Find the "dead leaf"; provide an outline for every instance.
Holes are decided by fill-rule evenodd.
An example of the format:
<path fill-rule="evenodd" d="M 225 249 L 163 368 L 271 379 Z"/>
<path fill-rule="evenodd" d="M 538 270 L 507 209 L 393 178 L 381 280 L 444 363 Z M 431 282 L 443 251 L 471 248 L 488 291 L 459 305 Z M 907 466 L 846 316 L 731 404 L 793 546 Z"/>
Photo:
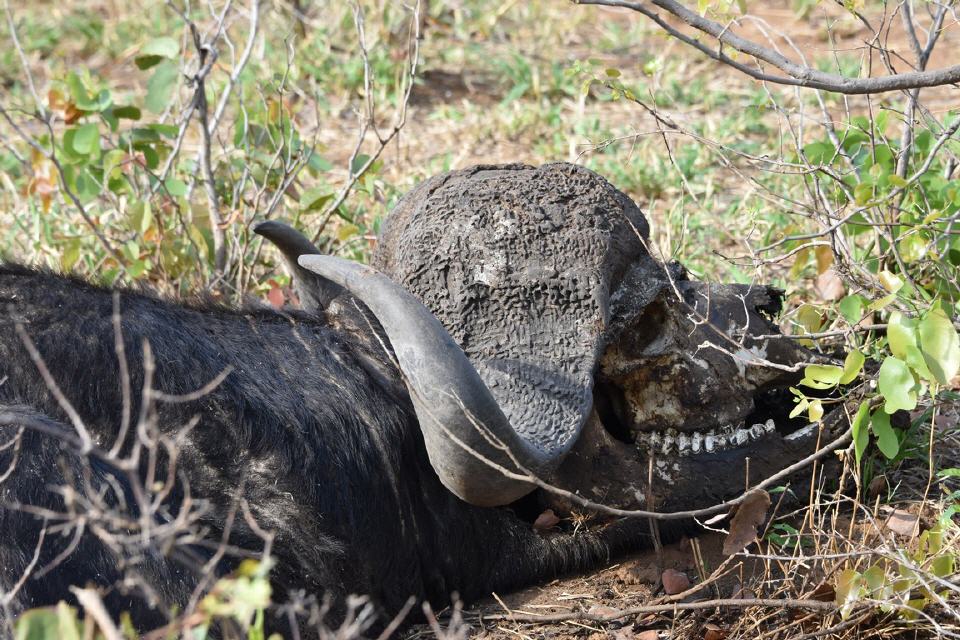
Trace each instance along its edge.
<path fill-rule="evenodd" d="M 637 640 L 659 640 L 660 636 L 658 630 L 645 630 L 636 635 L 635 633 L 634 637 Z"/>
<path fill-rule="evenodd" d="M 746 495 L 745 499 L 738 505 L 736 512 L 733 516 L 730 525 L 729 533 L 723 543 L 723 553 L 729 556 L 742 550 L 757 539 L 757 527 L 765 521 L 768 510 L 771 504 L 771 499 L 768 493 L 762 490 L 754 490 Z"/>
<path fill-rule="evenodd" d="M 919 517 L 904 510 L 899 509 L 895 509 L 886 520 L 885 525 L 888 529 L 900 535 L 911 537 L 915 537 L 919 532 Z"/>
<path fill-rule="evenodd" d="M 549 530 L 556 526 L 560 522 L 560 518 L 556 516 L 552 509 L 545 509 L 536 519 L 533 525 L 533 530 L 540 532 L 544 532 Z"/>
<path fill-rule="evenodd" d="M 269 283 L 271 287 L 267 295 L 267 299 L 274 308 L 279 309 L 283 307 L 285 300 L 285 296 L 281 288 L 276 281 L 271 279 Z"/>
<path fill-rule="evenodd" d="M 846 294 L 846 288 L 842 280 L 833 269 L 828 269 L 817 276 L 814 287 L 817 294 L 823 301 L 837 301 L 843 298 Z"/>
<path fill-rule="evenodd" d="M 723 640 L 728 636 L 727 631 L 717 625 L 710 623 L 706 623 L 703 625 L 704 631 L 703 636 L 704 640 Z"/>
<path fill-rule="evenodd" d="M 690 586 L 690 581 L 686 574 L 674 569 L 666 569 L 661 576 L 661 581 L 663 585 L 665 593 L 669 595 L 674 595 L 687 590 Z"/>
<path fill-rule="evenodd" d="M 820 245 L 814 250 L 817 266 L 817 273 L 822 274 L 828 270 L 834 263 L 834 255 L 831 247 L 829 246 Z"/>
<path fill-rule="evenodd" d="M 872 480 L 868 486 L 867 493 L 868 497 L 872 499 L 877 497 L 887 491 L 887 482 L 885 476 L 879 475 Z"/>

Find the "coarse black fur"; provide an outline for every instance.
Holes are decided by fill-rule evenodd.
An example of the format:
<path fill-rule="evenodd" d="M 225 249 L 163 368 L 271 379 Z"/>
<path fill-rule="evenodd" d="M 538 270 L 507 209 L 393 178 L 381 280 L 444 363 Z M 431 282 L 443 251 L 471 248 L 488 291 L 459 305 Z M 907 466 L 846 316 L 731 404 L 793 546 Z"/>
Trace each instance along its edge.
<path fill-rule="evenodd" d="M 143 342 L 148 342 L 156 364 L 153 387 L 169 395 L 194 392 L 231 367 L 223 383 L 197 401 L 157 404 L 160 430 L 171 435 L 197 415 L 200 421 L 183 438 L 178 465 L 194 498 L 208 501 L 202 521 L 212 545 L 191 545 L 187 558 L 156 554 L 133 561 L 158 596 L 153 606 L 136 591 L 111 590 L 105 602 L 113 614 L 128 609 L 142 630 L 164 623 L 172 606 L 183 606 L 197 582 L 196 568 L 212 554 L 240 492 L 260 527 L 275 533 L 271 578 L 278 600 L 297 590 L 332 596 L 339 603 L 349 593 L 371 595 L 384 618 L 398 611 L 410 595 L 443 605 L 455 591 L 467 600 L 594 566 L 642 539 L 640 523 L 618 523 L 592 534 L 541 536 L 509 509 L 478 509 L 459 500 L 443 487 L 430 467 L 409 398 L 379 339 L 361 315 L 321 316 L 298 312 L 183 305 L 138 292 L 122 291 L 119 297 L 123 336 L 133 391 L 133 417 L 138 415 L 144 376 Z M 62 512 L 65 501 L 51 486 L 67 484 L 102 490 L 115 503 L 131 490 L 127 481 L 108 461 L 88 457 L 36 426 L 46 424 L 74 434 L 69 419 L 44 382 L 14 326 L 20 322 L 101 449 L 108 450 L 117 436 L 123 402 L 119 361 L 114 349 L 113 292 L 84 282 L 13 265 L 0 265 L 0 415 L 7 413 L 7 424 L 0 424 L 0 476 L 15 463 L 11 474 L 0 485 L 0 589 L 8 593 L 32 558 L 43 523 L 36 510 L 24 510 L 23 504 Z M 112 585 L 122 577 L 123 560 L 88 529 L 76 550 L 40 579 L 27 579 L 10 604 L 8 614 L 70 598 L 69 585 Z M 47 533 L 36 567 L 46 567 L 67 547 L 74 530 Z M 230 544 L 256 553 L 264 544 L 238 514 L 230 534 Z M 168 499 L 171 518 L 182 506 L 185 483 Z M 226 572 L 239 560 L 230 554 L 217 571 Z M 2 445 L 13 442 L 25 425 L 18 447 Z"/>

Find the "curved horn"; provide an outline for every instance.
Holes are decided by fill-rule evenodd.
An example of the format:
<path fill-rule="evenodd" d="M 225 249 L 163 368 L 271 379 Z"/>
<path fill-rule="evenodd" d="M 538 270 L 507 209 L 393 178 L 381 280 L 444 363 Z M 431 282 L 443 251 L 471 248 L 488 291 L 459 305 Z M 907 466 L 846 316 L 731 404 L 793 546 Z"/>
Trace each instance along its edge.
<path fill-rule="evenodd" d="M 265 221 L 253 227 L 253 231 L 267 239 L 279 249 L 290 269 L 301 308 L 308 311 L 315 312 L 324 310 L 334 298 L 344 293 L 344 289 L 339 285 L 300 266 L 297 261 L 299 256 L 321 254 L 320 250 L 316 247 L 302 234 L 289 225 L 276 221 Z"/>
<path fill-rule="evenodd" d="M 440 322 L 418 299 L 384 275 L 365 265 L 329 256 L 304 255 L 298 260 L 301 266 L 342 286 L 362 301 L 378 319 L 391 342 L 411 395 L 431 463 L 444 485 L 461 499 L 478 506 L 496 506 L 510 503 L 533 490 L 534 484 L 508 477 L 478 458 L 477 454 L 513 472 L 518 472 L 517 463 L 538 476 L 550 472 L 559 464 L 561 456 L 545 454 L 517 434 L 470 361 Z"/>

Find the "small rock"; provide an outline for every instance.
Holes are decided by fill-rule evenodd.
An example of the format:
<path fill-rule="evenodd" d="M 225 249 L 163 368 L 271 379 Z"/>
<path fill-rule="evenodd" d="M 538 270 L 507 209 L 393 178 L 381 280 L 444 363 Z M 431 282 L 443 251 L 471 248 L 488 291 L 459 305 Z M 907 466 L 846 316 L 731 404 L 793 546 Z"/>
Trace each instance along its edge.
<path fill-rule="evenodd" d="M 664 591 L 669 595 L 674 595 L 682 592 L 688 589 L 691 583 L 687 575 L 674 569 L 666 569 L 661 576 L 661 581 L 664 587 Z"/>
<path fill-rule="evenodd" d="M 902 509 L 895 509 L 886 520 L 885 525 L 888 529 L 900 535 L 911 537 L 915 537 L 918 533 L 919 523 L 919 517 Z"/>
<path fill-rule="evenodd" d="M 599 616 L 607 618 L 611 618 L 621 613 L 622 612 L 618 609 L 604 605 L 592 605 L 587 612 L 590 615 Z"/>

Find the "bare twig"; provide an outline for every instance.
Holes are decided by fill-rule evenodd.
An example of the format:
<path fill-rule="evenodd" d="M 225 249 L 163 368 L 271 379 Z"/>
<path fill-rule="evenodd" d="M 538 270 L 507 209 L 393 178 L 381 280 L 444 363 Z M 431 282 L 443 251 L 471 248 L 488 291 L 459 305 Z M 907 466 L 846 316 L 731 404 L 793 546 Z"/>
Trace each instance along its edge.
<path fill-rule="evenodd" d="M 910 71 L 882 77 L 854 78 L 823 72 L 811 67 L 795 63 L 778 52 L 738 35 L 727 25 L 723 25 L 693 11 L 675 0 L 649 0 L 651 4 L 680 19 L 695 30 L 712 37 L 719 43 L 717 50 L 672 26 L 646 3 L 623 0 L 573 0 L 576 4 L 609 6 L 631 9 L 649 18 L 670 35 L 716 60 L 734 68 L 751 77 L 766 82 L 825 90 L 845 94 L 873 94 L 922 87 L 941 86 L 960 82 L 960 64 L 936 71 Z M 722 52 L 724 45 L 771 65 L 787 75 L 772 75 L 735 60 Z"/>

